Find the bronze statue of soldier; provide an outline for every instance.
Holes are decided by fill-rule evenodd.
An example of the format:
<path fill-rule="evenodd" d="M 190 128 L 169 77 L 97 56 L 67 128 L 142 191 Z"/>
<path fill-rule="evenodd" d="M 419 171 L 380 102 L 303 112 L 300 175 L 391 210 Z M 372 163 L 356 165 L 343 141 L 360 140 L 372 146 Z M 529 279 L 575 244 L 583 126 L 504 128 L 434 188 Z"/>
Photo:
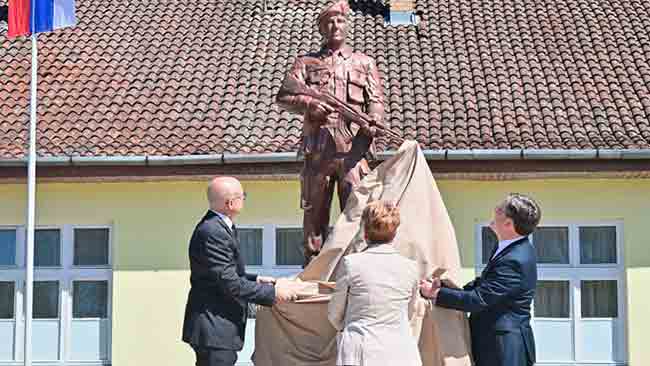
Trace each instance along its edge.
<path fill-rule="evenodd" d="M 298 57 L 287 75 L 277 96 L 277 103 L 289 111 L 304 115 L 301 153 L 304 157 L 304 165 L 301 174 L 301 207 L 304 211 L 303 224 L 305 265 L 318 253 L 328 234 L 331 204 L 336 183 L 340 206 L 342 211 L 352 190 L 369 171 L 367 157 L 371 158 L 374 152 L 373 139 L 384 132 L 381 127 L 384 114 L 383 87 L 377 67 L 373 59 L 363 54 L 355 52 L 346 44 L 349 6 L 347 1 L 336 1 L 321 12 L 317 19 L 318 29 L 325 42 L 319 51 Z M 357 113 L 366 117 L 354 120 L 348 117 Z M 318 98 L 319 93 L 325 93 L 329 98 Z"/>

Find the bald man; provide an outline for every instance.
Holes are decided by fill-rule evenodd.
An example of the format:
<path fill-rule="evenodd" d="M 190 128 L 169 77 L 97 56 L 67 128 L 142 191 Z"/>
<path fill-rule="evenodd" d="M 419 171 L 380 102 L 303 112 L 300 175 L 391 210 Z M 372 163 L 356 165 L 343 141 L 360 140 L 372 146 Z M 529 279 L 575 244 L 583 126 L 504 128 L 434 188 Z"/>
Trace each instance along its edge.
<path fill-rule="evenodd" d="M 277 302 L 294 300 L 296 296 L 296 290 L 287 281 L 279 281 L 275 285 L 275 279 L 246 273 L 243 259 L 240 252 L 233 220 L 242 210 L 246 196 L 239 181 L 231 177 L 217 177 L 209 183 L 207 193 L 209 210 L 197 225 L 190 240 L 189 255 L 191 274 L 191 287 L 188 297 L 183 328 L 183 341 L 189 343 L 196 353 L 196 366 L 209 366 L 234 365 L 237 359 L 237 352 L 243 348 L 248 306 L 248 303 L 270 306 Z"/>

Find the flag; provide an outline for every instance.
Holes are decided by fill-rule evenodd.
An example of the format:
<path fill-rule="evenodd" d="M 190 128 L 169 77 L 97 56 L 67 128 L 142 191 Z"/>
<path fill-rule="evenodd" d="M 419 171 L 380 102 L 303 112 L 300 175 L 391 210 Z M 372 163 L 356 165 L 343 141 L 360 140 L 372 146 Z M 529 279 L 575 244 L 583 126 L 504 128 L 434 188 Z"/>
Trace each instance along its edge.
<path fill-rule="evenodd" d="M 9 25 L 8 34 L 9 38 L 33 33 L 50 32 L 54 30 L 76 25 L 75 0 L 9 0 L 8 25 Z"/>

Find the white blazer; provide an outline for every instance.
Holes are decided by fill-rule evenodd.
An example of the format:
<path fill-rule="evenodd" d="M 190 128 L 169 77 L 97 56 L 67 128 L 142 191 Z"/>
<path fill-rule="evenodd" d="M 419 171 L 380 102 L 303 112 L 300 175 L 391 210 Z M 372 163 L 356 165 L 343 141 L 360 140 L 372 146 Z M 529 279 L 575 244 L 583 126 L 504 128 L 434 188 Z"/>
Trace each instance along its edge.
<path fill-rule="evenodd" d="M 409 305 L 412 296 L 419 296 L 418 288 L 419 276 L 416 262 L 400 255 L 391 243 L 368 246 L 366 251 L 349 255 L 343 258 L 341 267 L 336 280 L 336 289 L 328 306 L 328 318 L 335 328 L 340 331 L 337 337 L 338 351 L 336 365 L 382 366 L 422 366 L 416 338 L 412 334 L 408 319 Z"/>

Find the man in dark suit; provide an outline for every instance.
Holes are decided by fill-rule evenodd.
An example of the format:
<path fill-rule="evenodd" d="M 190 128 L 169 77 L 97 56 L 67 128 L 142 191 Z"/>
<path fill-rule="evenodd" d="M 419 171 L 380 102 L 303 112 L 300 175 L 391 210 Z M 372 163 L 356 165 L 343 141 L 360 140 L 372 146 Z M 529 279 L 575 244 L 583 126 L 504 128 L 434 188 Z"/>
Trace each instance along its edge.
<path fill-rule="evenodd" d="M 212 180 L 208 187 L 208 198 L 210 209 L 197 225 L 192 235 L 189 247 L 189 254 L 191 274 L 190 280 L 191 286 L 186 307 L 182 339 L 191 345 L 196 355 L 196 366 L 233 366 L 237 359 L 237 353 L 243 346 L 248 307 L 248 303 L 270 306 L 279 301 L 289 301 L 296 298 L 296 292 L 288 281 L 280 281 L 276 284 L 275 278 L 246 274 L 236 235 L 236 229 L 232 220 L 243 208 L 245 197 L 241 184 L 236 179 L 229 177 L 219 177 Z"/>
<path fill-rule="evenodd" d="M 495 233 L 499 242 L 481 276 L 468 284 L 461 290 L 447 287 L 438 279 L 421 281 L 420 291 L 423 296 L 431 299 L 438 306 L 471 313 L 470 324 L 473 354 L 476 366 L 531 366 L 536 362 L 534 337 L 530 324 L 531 312 L 531 304 L 534 298 L 537 279 L 537 261 L 535 249 L 526 237 L 536 229 L 541 217 L 541 211 L 537 203 L 531 198 L 518 194 L 510 194 L 502 203 L 495 208 L 493 220 L 489 226 Z"/>

